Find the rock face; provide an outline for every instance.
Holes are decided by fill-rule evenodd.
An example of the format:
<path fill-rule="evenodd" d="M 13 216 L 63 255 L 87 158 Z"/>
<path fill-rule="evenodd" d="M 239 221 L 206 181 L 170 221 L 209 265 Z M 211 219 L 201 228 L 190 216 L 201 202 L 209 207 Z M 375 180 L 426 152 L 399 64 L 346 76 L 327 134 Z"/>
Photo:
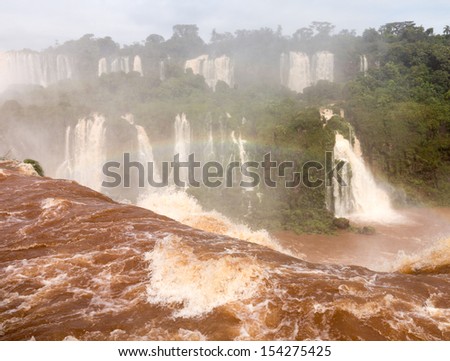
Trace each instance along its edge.
<path fill-rule="evenodd" d="M 98 76 L 101 76 L 103 74 L 108 74 L 114 72 L 121 72 L 128 73 L 132 71 L 138 72 L 143 77 L 142 62 L 140 56 L 136 54 L 131 63 L 129 56 L 124 56 L 108 59 L 104 57 L 98 60 Z"/>
<path fill-rule="evenodd" d="M 28 51 L 9 51 L 0 53 L 0 90 L 5 88 L 10 85 L 19 84 L 29 84 L 40 85 L 45 87 L 52 83 L 62 80 L 72 78 L 73 71 L 70 57 L 60 54 L 51 54 Z"/>
<path fill-rule="evenodd" d="M 234 66 L 233 62 L 229 57 L 224 55 L 216 58 L 211 58 L 207 55 L 202 55 L 194 59 L 187 60 L 185 64 L 185 70 L 190 69 L 192 70 L 194 74 L 198 74 L 203 76 L 208 86 L 214 90 L 218 81 L 223 81 L 231 87 L 235 86 L 234 85 Z"/>
<path fill-rule="evenodd" d="M 320 80 L 334 81 L 334 54 L 327 51 L 321 51 L 314 54 L 311 59 L 308 54 L 301 52 L 291 52 L 281 54 L 280 61 L 280 72 L 281 84 L 297 92 L 302 93 L 305 88 L 314 84 Z"/>

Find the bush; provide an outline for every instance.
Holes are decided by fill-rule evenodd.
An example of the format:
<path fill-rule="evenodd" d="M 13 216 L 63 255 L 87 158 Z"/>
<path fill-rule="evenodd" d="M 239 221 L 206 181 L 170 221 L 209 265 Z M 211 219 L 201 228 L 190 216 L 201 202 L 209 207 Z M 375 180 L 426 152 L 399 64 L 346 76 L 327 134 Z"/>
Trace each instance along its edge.
<path fill-rule="evenodd" d="M 30 164 L 32 165 L 34 169 L 38 174 L 38 175 L 43 177 L 44 175 L 44 171 L 42 167 L 38 161 L 31 159 L 25 159 L 23 162 L 23 163 Z"/>

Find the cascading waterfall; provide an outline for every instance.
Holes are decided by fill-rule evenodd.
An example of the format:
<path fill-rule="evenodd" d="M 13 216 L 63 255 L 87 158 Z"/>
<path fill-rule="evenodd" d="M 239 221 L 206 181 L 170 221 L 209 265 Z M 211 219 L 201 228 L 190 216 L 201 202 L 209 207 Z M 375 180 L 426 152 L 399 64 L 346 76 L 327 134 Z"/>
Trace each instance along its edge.
<path fill-rule="evenodd" d="M 176 117 L 174 125 L 175 133 L 175 138 L 174 155 L 179 155 L 179 162 L 187 162 L 190 152 L 191 137 L 190 128 L 190 124 L 183 112 L 180 116 L 179 113 Z M 180 179 L 183 183 L 188 181 L 188 173 L 186 168 L 180 168 Z"/>
<path fill-rule="evenodd" d="M 361 72 L 365 75 L 367 73 L 368 69 L 368 61 L 366 55 L 360 55 L 360 72 Z"/>
<path fill-rule="evenodd" d="M 127 113 L 121 117 L 131 125 L 135 127 L 137 134 L 138 155 L 137 159 L 141 164 L 145 165 L 148 163 L 153 163 L 154 180 L 159 181 L 159 175 L 157 170 L 154 164 L 154 160 L 153 149 L 150 140 L 146 131 L 144 127 L 139 125 L 135 124 L 134 115 L 130 113 Z"/>
<path fill-rule="evenodd" d="M 301 52 L 294 52 L 292 51 L 288 53 L 282 53 L 280 57 L 280 74 L 281 84 L 296 92 L 302 93 L 305 88 L 317 83 L 317 81 L 322 80 L 334 81 L 334 54 L 327 51 L 321 51 L 314 54 L 311 61 L 309 56 L 305 53 Z"/>
<path fill-rule="evenodd" d="M 241 164 L 241 165 L 247 162 L 248 158 L 247 153 L 245 149 L 245 144 L 246 142 L 242 137 L 240 133 L 238 138 L 237 136 L 236 138 L 235 131 L 232 131 L 230 135 L 233 143 L 237 148 L 239 156 L 239 160 Z"/>
<path fill-rule="evenodd" d="M 302 93 L 305 88 L 311 86 L 312 82 L 311 79 L 311 68 L 309 58 L 307 54 L 299 52 L 289 52 L 289 54 L 281 54 L 281 80 L 282 84 L 286 85 L 288 88 L 297 92 Z"/>
<path fill-rule="evenodd" d="M 225 235 L 262 245 L 275 250 L 295 257 L 300 256 L 284 248 L 271 238 L 266 230 L 253 231 L 243 224 L 236 224 L 223 215 L 215 211 L 205 211 L 198 202 L 183 189 L 173 187 L 153 188 L 148 186 L 139 190 L 137 205 L 174 219 L 180 222 L 202 230 Z M 98 191 L 102 190 L 101 184 L 103 180 L 102 169 L 107 157 L 105 117 L 94 113 L 91 117 L 80 119 L 74 128 L 68 127 L 66 131 L 65 159 L 57 172 L 58 177 L 75 180 L 84 185 Z M 175 139 L 174 154 L 180 154 L 180 160 L 187 160 L 191 147 L 191 134 L 189 122 L 184 113 L 176 116 L 174 127 L 175 133 Z M 143 127 L 135 124 L 132 114 L 125 114 L 122 118 L 136 128 L 139 154 L 139 160 L 146 163 L 154 161 L 153 150 L 148 135 Z M 232 139 L 241 162 L 246 162 L 245 140 L 233 133 Z M 122 148 L 122 152 L 129 151 Z"/>
<path fill-rule="evenodd" d="M 167 78 L 166 77 L 165 63 L 162 59 L 159 63 L 159 78 L 162 82 L 163 81 Z"/>
<path fill-rule="evenodd" d="M 224 55 L 213 59 L 210 59 L 208 55 L 202 55 L 194 59 L 186 60 L 184 70 L 191 69 L 194 74 L 198 74 L 203 76 L 207 85 L 214 90 L 218 81 L 223 81 L 231 87 L 235 86 L 234 85 L 234 68 L 233 61 L 229 57 Z"/>
<path fill-rule="evenodd" d="M 128 57 L 118 57 L 111 62 L 111 72 L 118 72 L 122 71 L 126 73 L 130 72 L 129 59 Z"/>
<path fill-rule="evenodd" d="M 401 221 L 401 216 L 396 213 L 392 208 L 390 199 L 387 193 L 377 185 L 370 170 L 365 164 L 360 150 L 359 143 L 355 137 L 355 147 L 351 146 L 350 142 L 337 132 L 336 136 L 334 150 L 334 158 L 335 162 L 344 161 L 345 164 L 340 173 L 345 185 L 338 185 L 337 177 L 333 177 L 333 204 L 336 217 L 347 217 L 358 221 L 371 222 L 394 223 Z"/>
<path fill-rule="evenodd" d="M 10 85 L 17 84 L 27 84 L 40 85 L 45 87 L 53 83 L 63 80 L 72 78 L 72 68 L 70 59 L 66 55 L 58 54 L 39 53 L 28 51 L 9 51 L 0 53 L 0 90 L 4 89 Z"/>
<path fill-rule="evenodd" d="M 134 58 L 133 63 L 133 70 L 134 72 L 138 72 L 141 76 L 143 76 L 142 61 L 140 56 L 136 55 Z"/>
<path fill-rule="evenodd" d="M 204 159 L 207 160 L 215 160 L 214 141 L 212 125 L 212 120 L 210 114 L 209 114 L 206 120 L 207 121 L 208 131 L 208 136 L 206 144 L 204 150 Z"/>
<path fill-rule="evenodd" d="M 237 150 L 237 154 L 239 155 L 239 160 L 241 167 L 244 163 L 248 162 L 248 155 L 245 148 L 246 140 L 242 139 L 242 135 L 240 133 L 238 138 L 236 136 L 234 131 L 232 131 L 231 134 L 231 138 L 234 145 Z M 241 181 L 246 182 L 251 182 L 252 178 L 248 176 L 244 175 L 242 175 Z M 247 206 L 248 215 L 251 211 L 252 205 L 250 198 L 248 201 L 248 208 Z M 251 192 L 255 190 L 255 188 L 253 187 L 246 187 L 245 189 L 244 187 L 244 192 Z"/>
<path fill-rule="evenodd" d="M 130 67 L 130 57 L 126 56 L 122 56 L 110 59 L 104 57 L 98 60 L 98 76 L 101 76 L 103 74 L 108 74 L 114 72 L 121 72 L 128 73 L 131 71 L 138 72 L 142 77 L 143 73 L 142 66 L 142 62 L 140 56 L 136 55 L 133 59 Z"/>
<path fill-rule="evenodd" d="M 100 58 L 98 64 L 98 74 L 99 78 L 102 74 L 106 74 L 109 72 L 108 68 L 108 64 L 106 58 Z"/>
<path fill-rule="evenodd" d="M 101 190 L 101 184 L 103 179 L 101 170 L 106 160 L 105 118 L 101 115 L 93 113 L 92 117 L 79 119 L 78 123 L 73 129 L 69 126 L 66 131 L 65 158 L 63 163 L 57 171 L 57 176 L 63 178 L 72 179 L 92 189 L 99 191 Z"/>
<path fill-rule="evenodd" d="M 326 80 L 332 82 L 334 81 L 334 54 L 330 52 L 326 51 L 321 51 L 314 54 L 312 62 L 313 69 L 312 76 L 315 83 L 320 80 Z"/>

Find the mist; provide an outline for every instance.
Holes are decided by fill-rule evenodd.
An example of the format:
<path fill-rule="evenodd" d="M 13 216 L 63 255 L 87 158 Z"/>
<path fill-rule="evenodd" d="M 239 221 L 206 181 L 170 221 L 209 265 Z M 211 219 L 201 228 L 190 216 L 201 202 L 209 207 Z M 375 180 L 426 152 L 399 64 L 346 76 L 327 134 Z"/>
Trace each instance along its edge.
<path fill-rule="evenodd" d="M 0 42 L 0 143 L 0 238 L 2 274 L 0 285 L 6 305 L 0 314 L 7 322 L 0 326 L 0 339 L 159 340 L 297 340 L 306 339 L 355 340 L 443 340 L 449 337 L 448 321 L 450 206 L 450 122 L 450 28 L 443 16 L 450 12 L 447 2 L 338 2 L 324 1 L 316 3 L 260 1 L 239 2 L 141 2 L 97 1 L 32 3 L 6 1 L 0 7 L 7 36 Z M 44 177 L 36 170 L 42 165 Z"/>

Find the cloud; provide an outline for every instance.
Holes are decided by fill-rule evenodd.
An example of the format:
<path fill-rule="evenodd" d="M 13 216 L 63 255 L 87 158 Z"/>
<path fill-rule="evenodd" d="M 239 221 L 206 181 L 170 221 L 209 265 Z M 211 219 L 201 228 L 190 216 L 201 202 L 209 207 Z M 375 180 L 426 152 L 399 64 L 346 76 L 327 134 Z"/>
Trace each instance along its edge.
<path fill-rule="evenodd" d="M 424 1 L 414 0 L 368 0 L 364 1 L 358 0 L 335 1 L 329 0 L 314 1 L 296 0 L 187 0 L 183 1 L 173 0 L 124 0 L 71 0 L 67 1 L 51 0 L 44 1 L 2 0 L 0 4 L 0 50 L 30 48 L 38 50 L 53 45 L 56 40 L 60 42 L 80 37 L 88 32 L 100 36 L 110 36 L 121 44 L 144 40 L 150 33 L 158 33 L 166 38 L 171 36 L 172 26 L 176 24 L 198 24 L 201 35 L 208 42 L 212 30 L 233 32 L 238 29 L 253 29 L 267 26 L 273 28 L 281 25 L 285 34 L 291 34 L 297 29 L 308 25 L 313 21 L 327 21 L 336 25 L 337 30 L 346 29 L 354 29 L 360 32 L 369 27 L 377 28 L 386 22 L 412 20 L 425 27 L 434 27 L 437 33 L 447 24 L 450 11 L 450 2 L 441 0 Z"/>

